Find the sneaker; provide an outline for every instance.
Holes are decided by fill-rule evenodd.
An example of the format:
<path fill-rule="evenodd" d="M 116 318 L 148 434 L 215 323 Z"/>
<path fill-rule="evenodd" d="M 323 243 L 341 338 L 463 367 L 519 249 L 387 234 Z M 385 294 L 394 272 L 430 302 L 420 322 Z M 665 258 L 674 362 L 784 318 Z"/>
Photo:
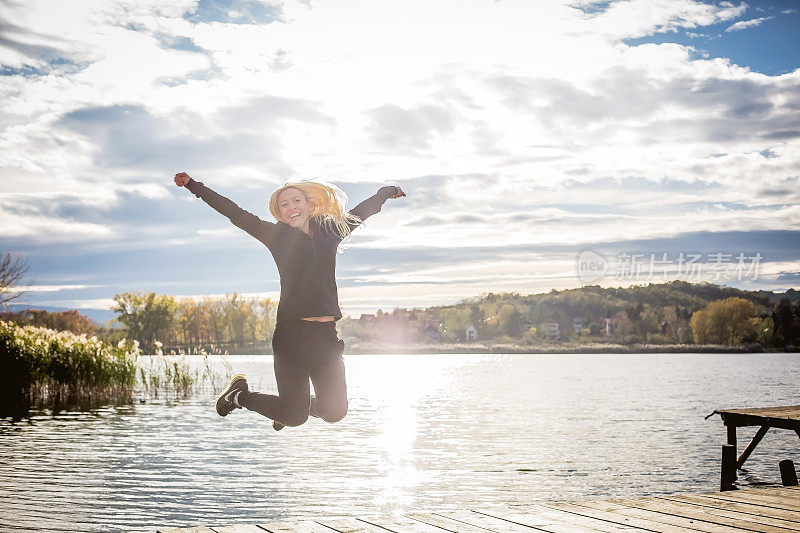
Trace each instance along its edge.
<path fill-rule="evenodd" d="M 235 402 L 236 393 L 244 391 L 248 391 L 248 385 L 244 374 L 237 374 L 230 379 L 225 389 L 217 396 L 216 403 L 216 410 L 220 416 L 227 416 L 235 409 L 242 406 Z"/>

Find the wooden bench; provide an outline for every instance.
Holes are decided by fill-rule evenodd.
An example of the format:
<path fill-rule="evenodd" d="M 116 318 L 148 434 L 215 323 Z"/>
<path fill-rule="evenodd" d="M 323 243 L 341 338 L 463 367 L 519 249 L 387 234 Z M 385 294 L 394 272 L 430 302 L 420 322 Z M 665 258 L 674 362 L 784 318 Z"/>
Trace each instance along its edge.
<path fill-rule="evenodd" d="M 727 449 L 723 447 L 721 474 L 721 491 L 730 490 L 737 477 L 736 470 L 740 469 L 756 447 L 771 428 L 794 430 L 800 438 L 800 405 L 794 406 L 769 407 L 726 410 L 715 410 L 714 414 L 720 415 L 727 429 Z M 738 458 L 736 457 L 737 435 L 737 427 L 758 426 L 759 428 L 751 441 Z"/>

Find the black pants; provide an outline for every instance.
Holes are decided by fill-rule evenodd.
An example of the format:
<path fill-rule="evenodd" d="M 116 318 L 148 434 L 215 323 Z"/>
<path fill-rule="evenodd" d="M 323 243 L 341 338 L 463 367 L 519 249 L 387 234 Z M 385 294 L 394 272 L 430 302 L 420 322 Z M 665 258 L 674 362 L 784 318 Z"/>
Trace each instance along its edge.
<path fill-rule="evenodd" d="M 326 322 L 306 321 L 300 319 L 278 323 L 272 338 L 274 368 L 278 390 L 278 396 L 253 392 L 240 399 L 242 406 L 259 413 L 286 426 L 298 426 L 304 423 L 310 414 L 329 422 L 337 422 L 346 415 L 348 407 L 344 364 L 343 359 L 344 342 L 338 339 L 334 321 Z M 309 379 L 313 384 L 315 396 L 310 395 Z"/>

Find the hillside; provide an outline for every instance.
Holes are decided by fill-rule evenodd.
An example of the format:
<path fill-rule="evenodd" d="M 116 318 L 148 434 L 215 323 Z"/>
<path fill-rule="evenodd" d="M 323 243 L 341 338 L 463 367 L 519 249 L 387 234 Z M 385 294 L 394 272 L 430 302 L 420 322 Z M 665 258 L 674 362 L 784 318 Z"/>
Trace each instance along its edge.
<path fill-rule="evenodd" d="M 753 303 L 757 315 L 763 319 L 771 315 L 775 305 L 785 295 L 764 291 L 748 291 L 711 284 L 695 284 L 676 281 L 667 283 L 623 288 L 606 288 L 594 286 L 537 294 L 524 295 L 515 293 L 487 294 L 451 305 L 409 310 L 397 309 L 389 313 L 380 312 L 342 321 L 342 333 L 355 342 L 419 343 L 458 342 L 484 340 L 530 344 L 554 341 L 669 344 L 692 343 L 690 320 L 695 312 L 703 309 L 711 302 L 737 297 Z M 797 291 L 786 295 L 791 300 L 797 301 Z"/>

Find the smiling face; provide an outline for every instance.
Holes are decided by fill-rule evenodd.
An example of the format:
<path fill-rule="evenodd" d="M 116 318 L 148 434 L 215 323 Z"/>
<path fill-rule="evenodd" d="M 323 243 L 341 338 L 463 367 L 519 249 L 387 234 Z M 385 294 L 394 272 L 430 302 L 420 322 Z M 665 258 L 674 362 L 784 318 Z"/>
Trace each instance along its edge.
<path fill-rule="evenodd" d="M 292 226 L 302 230 L 308 232 L 308 224 L 312 208 L 302 191 L 294 187 L 289 187 L 279 194 L 277 200 L 278 207 L 282 221 Z"/>

